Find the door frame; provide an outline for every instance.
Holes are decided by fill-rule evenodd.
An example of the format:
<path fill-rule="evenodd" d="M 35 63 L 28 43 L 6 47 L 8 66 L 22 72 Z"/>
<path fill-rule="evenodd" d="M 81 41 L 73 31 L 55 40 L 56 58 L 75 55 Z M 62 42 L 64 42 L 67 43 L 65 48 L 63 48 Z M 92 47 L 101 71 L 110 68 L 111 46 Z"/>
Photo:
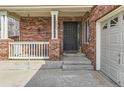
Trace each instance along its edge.
<path fill-rule="evenodd" d="M 100 63 L 101 59 L 101 23 L 106 20 L 113 16 L 114 15 L 115 15 L 123 11 L 124 11 L 124 6 L 123 5 L 121 6 L 109 13 L 103 17 L 96 21 L 96 70 L 101 70 L 100 66 L 101 68 L 101 61 Z"/>
<path fill-rule="evenodd" d="M 63 52 L 65 52 L 64 49 L 64 23 L 69 22 L 76 22 L 77 24 L 77 52 L 79 52 L 80 44 L 80 37 L 81 25 L 81 21 L 63 21 Z"/>

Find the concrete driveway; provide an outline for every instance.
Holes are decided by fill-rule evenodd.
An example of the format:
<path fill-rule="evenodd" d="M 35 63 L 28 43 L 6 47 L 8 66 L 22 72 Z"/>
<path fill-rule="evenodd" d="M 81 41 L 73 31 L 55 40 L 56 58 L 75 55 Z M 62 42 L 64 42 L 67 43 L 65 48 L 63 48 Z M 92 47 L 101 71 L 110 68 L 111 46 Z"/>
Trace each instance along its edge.
<path fill-rule="evenodd" d="M 33 77 L 26 85 L 26 87 L 116 87 L 117 85 L 108 78 L 102 74 L 98 73 L 100 72 L 88 70 L 84 70 L 68 71 L 63 71 L 60 69 L 50 69 L 48 70 L 39 70 Z"/>

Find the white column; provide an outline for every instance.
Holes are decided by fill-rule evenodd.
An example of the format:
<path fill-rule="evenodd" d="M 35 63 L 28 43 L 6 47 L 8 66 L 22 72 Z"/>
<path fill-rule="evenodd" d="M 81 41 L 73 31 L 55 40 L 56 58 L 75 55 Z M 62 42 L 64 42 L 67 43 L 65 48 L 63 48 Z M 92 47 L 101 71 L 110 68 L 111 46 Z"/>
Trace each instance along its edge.
<path fill-rule="evenodd" d="M 4 30 L 4 23 L 3 25 L 4 21 L 3 15 L 1 15 L 1 38 L 4 38 L 4 34 L 3 36 Z"/>
<path fill-rule="evenodd" d="M 4 26 L 4 31 L 5 35 L 4 33 L 5 36 L 4 37 L 5 39 L 8 38 L 8 20 L 7 15 L 5 15 L 5 19 Z"/>
<path fill-rule="evenodd" d="M 7 39 L 8 37 L 8 24 L 7 11 L 2 11 L 0 12 L 1 20 L 1 39 Z"/>
<path fill-rule="evenodd" d="M 52 20 L 51 18 L 52 22 L 51 25 L 52 23 L 52 39 L 54 39 L 54 15 L 52 13 Z"/>
<path fill-rule="evenodd" d="M 58 11 L 51 11 L 52 19 L 51 18 L 52 22 L 51 25 L 52 23 L 52 39 L 58 39 Z"/>
<path fill-rule="evenodd" d="M 55 21 L 56 25 L 56 30 L 55 28 L 56 34 L 56 39 L 58 39 L 58 12 L 56 15 L 56 23 Z"/>

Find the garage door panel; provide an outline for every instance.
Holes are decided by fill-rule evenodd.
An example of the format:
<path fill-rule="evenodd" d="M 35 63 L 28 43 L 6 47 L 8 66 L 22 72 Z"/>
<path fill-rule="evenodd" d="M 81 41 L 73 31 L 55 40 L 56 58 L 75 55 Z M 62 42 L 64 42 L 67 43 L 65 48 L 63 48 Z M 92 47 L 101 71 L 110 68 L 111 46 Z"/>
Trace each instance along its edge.
<path fill-rule="evenodd" d="M 122 36 L 122 43 L 124 46 L 124 31 L 123 29 Z"/>
<path fill-rule="evenodd" d="M 115 33 L 111 33 L 110 36 L 110 44 L 120 44 L 121 38 L 121 33 L 117 33 L 119 32 Z"/>
<path fill-rule="evenodd" d="M 116 44 L 112 44 L 110 45 L 109 46 L 110 50 L 113 51 L 121 51 L 121 47 L 119 43 L 118 45 Z"/>
<path fill-rule="evenodd" d="M 124 23 L 123 23 L 119 25 L 119 31 L 123 31 L 124 27 Z"/>
<path fill-rule="evenodd" d="M 119 82 L 119 70 L 114 66 L 115 67 L 111 66 L 110 67 L 110 75 L 109 75 L 111 78 L 112 79 L 117 83 Z"/>
<path fill-rule="evenodd" d="M 109 57 L 109 53 L 110 55 L 109 51 L 106 50 L 108 49 L 101 49 L 101 53 L 102 51 L 101 56 L 102 57 L 110 58 Z"/>
<path fill-rule="evenodd" d="M 101 53 L 102 51 L 101 55 L 102 57 L 106 57 L 107 56 L 106 49 L 101 49 Z"/>
<path fill-rule="evenodd" d="M 108 29 L 110 34 L 113 33 L 120 32 L 120 25 L 115 25 L 117 26 L 113 26 Z"/>
<path fill-rule="evenodd" d="M 121 71 L 120 74 L 120 80 L 119 85 L 124 87 L 124 71 Z"/>
<path fill-rule="evenodd" d="M 122 44 L 122 48 L 121 50 L 124 54 L 124 44 Z"/>
<path fill-rule="evenodd" d="M 124 51 L 121 55 L 121 63 L 123 67 L 124 65 Z"/>
<path fill-rule="evenodd" d="M 109 59 L 108 61 L 108 58 L 105 57 L 107 56 L 102 56 L 101 59 L 101 63 L 108 63 Z"/>
<path fill-rule="evenodd" d="M 108 72 L 106 70 L 106 63 L 104 58 L 102 58 L 101 61 L 102 61 L 101 64 L 101 69 L 104 73 Z"/>
<path fill-rule="evenodd" d="M 120 60 L 120 52 L 118 51 L 110 51 L 109 58 L 111 60 L 112 64 L 114 64 L 118 65 Z"/>
<path fill-rule="evenodd" d="M 107 75 L 111 74 L 110 73 L 109 68 L 108 60 L 104 59 L 103 60 L 101 64 L 101 71 L 105 73 Z"/>

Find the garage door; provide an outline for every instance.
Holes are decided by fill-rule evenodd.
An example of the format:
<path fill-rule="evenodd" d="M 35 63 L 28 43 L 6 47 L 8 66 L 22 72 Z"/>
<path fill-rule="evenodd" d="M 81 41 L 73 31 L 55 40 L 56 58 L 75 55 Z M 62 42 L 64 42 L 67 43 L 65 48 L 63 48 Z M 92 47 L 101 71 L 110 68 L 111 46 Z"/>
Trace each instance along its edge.
<path fill-rule="evenodd" d="M 121 86 L 124 86 L 124 13 L 118 13 L 120 14 L 116 15 L 109 19 L 103 22 L 101 26 L 102 26 L 101 29 L 101 68 L 102 72 L 103 72 L 114 81 Z"/>

